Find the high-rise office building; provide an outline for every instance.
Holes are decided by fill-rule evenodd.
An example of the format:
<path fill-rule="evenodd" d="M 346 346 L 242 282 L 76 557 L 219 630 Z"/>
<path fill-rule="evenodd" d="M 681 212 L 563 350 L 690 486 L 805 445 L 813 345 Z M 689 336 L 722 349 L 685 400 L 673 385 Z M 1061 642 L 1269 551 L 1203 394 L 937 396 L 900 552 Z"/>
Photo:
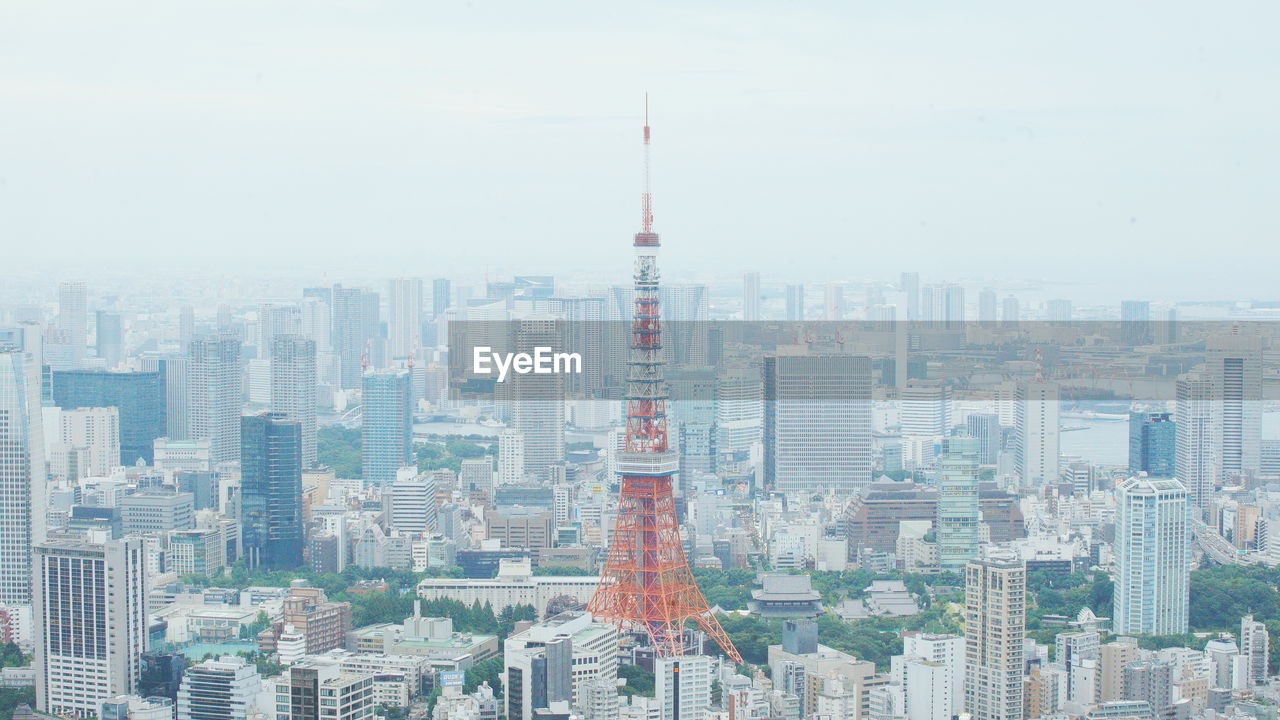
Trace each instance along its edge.
<path fill-rule="evenodd" d="M 790 284 L 786 286 L 786 319 L 789 321 L 803 321 L 805 318 L 805 293 L 803 284 Z"/>
<path fill-rule="evenodd" d="M 578 398 L 600 398 L 605 385 L 605 376 L 608 365 L 605 350 L 607 344 L 606 297 L 564 298 L 554 297 L 548 299 L 550 312 L 564 320 L 560 327 L 563 333 L 562 346 L 563 351 L 579 353 L 583 360 L 582 371 L 565 376 L 565 390 L 568 395 Z"/>
<path fill-rule="evenodd" d="M 1026 601 L 1026 569 L 1022 561 L 1012 557 L 994 556 L 972 561 L 965 567 L 965 710 L 976 720 L 1020 720 L 1023 716 L 1023 672 Z"/>
<path fill-rule="evenodd" d="M 270 348 L 271 358 L 271 411 L 299 422 L 301 427 L 303 467 L 311 468 L 317 464 L 316 436 L 317 386 L 316 346 L 314 341 L 298 335 L 276 335 Z"/>
<path fill-rule="evenodd" d="M 935 524 L 939 563 L 943 570 L 958 571 L 979 555 L 981 514 L 979 504 L 978 470 L 979 444 L 976 439 L 957 436 L 946 439 L 939 472 L 937 512 Z"/>
<path fill-rule="evenodd" d="M 88 312 L 87 307 L 87 289 L 85 281 L 66 281 L 59 284 L 59 305 L 58 328 L 62 331 L 65 342 L 71 349 L 73 360 L 72 368 L 78 366 L 86 355 L 87 345 Z"/>
<path fill-rule="evenodd" d="M 525 473 L 532 478 L 543 479 L 552 467 L 565 463 L 565 376 L 559 373 L 549 374 L 537 374 L 529 373 L 507 378 L 511 389 L 512 427 L 524 436 Z M 536 347 L 563 348 L 562 330 L 558 321 L 550 316 L 530 316 L 517 321 L 515 332 L 515 352 L 532 353 Z"/>
<path fill-rule="evenodd" d="M 45 439 L 52 453 L 58 451 L 75 453 L 77 462 L 77 473 L 67 473 L 70 478 L 97 477 L 107 477 L 120 462 L 119 414 L 117 407 L 88 407 L 66 410 L 54 410 L 58 416 L 59 436 Z"/>
<path fill-rule="evenodd" d="M 120 465 L 133 466 L 140 459 L 146 464 L 151 464 L 153 457 L 152 445 L 155 439 L 164 436 L 166 431 L 164 385 L 159 372 L 111 372 L 96 370 L 67 370 L 52 372 L 53 403 L 64 409 L 95 407 L 117 407 L 120 429 Z"/>
<path fill-rule="evenodd" d="M 746 272 L 743 277 L 743 308 L 742 315 L 744 321 L 752 322 L 761 320 L 761 314 L 760 310 L 761 300 L 760 273 L 756 272 Z"/>
<path fill-rule="evenodd" d="M 1172 414 L 1165 412 L 1131 412 L 1129 416 L 1129 472 L 1136 474 L 1142 471 L 1153 477 L 1175 477 L 1175 462 L 1176 426 Z"/>
<path fill-rule="evenodd" d="M 0 328 L 0 604 L 26 606 L 32 603 L 32 583 L 31 546 L 45 540 L 45 510 L 48 506 L 45 452 L 40 406 L 41 390 L 41 350 L 39 325 L 21 325 L 15 328 Z"/>
<path fill-rule="evenodd" d="M 1057 481 L 1059 474 L 1059 387 L 1054 383 L 1037 378 L 1017 385 L 1015 397 L 1016 427 L 1016 453 L 1015 458 L 1016 472 L 1025 487 L 1038 487 L 1044 484 Z"/>
<path fill-rule="evenodd" d="M 871 364 L 868 358 L 846 355 L 766 356 L 764 370 L 764 419 L 765 483 L 778 492 L 818 494 L 831 490 L 843 493 L 854 492 L 870 484 L 873 462 L 872 434 Z"/>
<path fill-rule="evenodd" d="M 379 298 L 377 293 L 358 288 L 346 288 L 336 284 L 331 291 L 331 342 L 339 363 L 341 388 L 354 389 L 361 385 L 362 359 L 367 356 L 373 365 L 377 366 L 375 340 L 379 335 Z"/>
<path fill-rule="evenodd" d="M 990 287 L 985 287 L 979 292 L 978 305 L 978 320 L 981 324 L 990 326 L 995 324 L 998 318 L 997 311 L 997 295 L 995 289 Z"/>
<path fill-rule="evenodd" d="M 366 372 L 363 379 L 362 476 L 366 482 L 377 483 L 385 486 L 393 482 L 399 469 L 413 464 L 412 451 L 412 391 L 410 373 L 404 369 L 387 369 Z"/>
<path fill-rule="evenodd" d="M 1171 635 L 1187 633 L 1190 554 L 1190 532 L 1187 491 L 1179 480 L 1136 477 L 1124 481 L 1116 490 L 1115 574 L 1113 626 L 1116 632 L 1155 635 Z"/>
<path fill-rule="evenodd" d="M 661 720 L 702 720 L 708 716 L 712 707 L 711 691 L 714 680 L 714 663 L 711 657 L 703 655 L 686 655 L 675 657 L 659 657 L 654 660 L 655 698 L 660 709 Z"/>
<path fill-rule="evenodd" d="M 69 717 L 96 717 L 102 700 L 135 692 L 140 680 L 140 658 L 147 642 L 146 584 L 147 572 L 143 538 L 137 536 L 100 543 L 82 542 L 39 543 L 33 548 L 34 580 L 36 699 L 38 711 Z"/>
<path fill-rule="evenodd" d="M 240 354 L 240 341 L 227 335 L 216 336 L 196 336 L 188 346 L 187 378 L 189 395 L 188 408 L 189 427 L 187 437 L 194 440 L 210 439 L 211 458 L 214 463 L 234 461 L 240 457 L 240 417 L 242 392 Z"/>
<path fill-rule="evenodd" d="M 1121 302 L 1121 320 L 1120 335 L 1121 343 L 1127 345 L 1147 345 L 1154 341 L 1154 337 L 1150 312 L 1150 305 L 1148 301 L 1138 301 L 1131 300 Z"/>
<path fill-rule="evenodd" d="M 1214 418 L 1217 398 L 1212 380 L 1202 374 L 1190 373 L 1178 376 L 1175 387 L 1175 443 L 1173 476 L 1182 482 L 1187 490 L 1189 501 L 1197 515 L 1204 513 L 1215 490 L 1218 462 L 1214 448 L 1215 437 Z"/>
<path fill-rule="evenodd" d="M 179 352 L 184 355 L 186 354 L 187 346 L 195 336 L 195 321 L 194 308 L 189 305 L 183 305 L 179 310 L 179 330 L 178 334 L 179 348 Z"/>
<path fill-rule="evenodd" d="M 571 703 L 573 695 L 573 643 L 570 637 L 557 637 L 531 644 L 521 644 L 512 648 L 509 640 L 503 656 L 505 667 L 506 717 L 510 720 L 534 720 L 536 711 L 549 709 L 553 703 Z"/>
<path fill-rule="evenodd" d="M 1012 295 L 1007 295 L 1001 302 L 1001 323 L 1007 327 L 1011 327 L 1017 324 L 1020 319 L 1020 307 L 1018 299 Z"/>
<path fill-rule="evenodd" d="M 208 659 L 186 669 L 177 698 L 177 720 L 247 720 L 248 716 L 258 710 L 258 695 L 261 690 L 261 678 L 255 666 L 238 656 L 228 656 L 215 659 Z M 273 707 L 269 715 L 275 715 Z"/>
<path fill-rule="evenodd" d="M 845 310 L 844 290 L 843 285 L 836 283 L 827 283 L 824 288 L 823 312 L 823 320 L 830 321 L 838 321 L 843 319 Z"/>
<path fill-rule="evenodd" d="M 275 716 L 277 720 L 368 720 L 374 716 L 374 685 L 375 677 L 372 673 L 344 671 L 340 665 L 306 662 L 290 666 L 276 683 L 276 695 Z"/>
<path fill-rule="evenodd" d="M 1051 299 L 1046 302 L 1046 319 L 1051 322 L 1070 322 L 1073 318 L 1073 308 L 1071 300 L 1067 299 Z"/>
<path fill-rule="evenodd" d="M 901 391 L 899 404 L 900 408 L 900 428 L 903 436 L 943 437 L 950 431 L 950 395 L 946 384 L 934 381 L 910 380 Z"/>
<path fill-rule="evenodd" d="M 1001 429 L 998 413 L 975 413 L 966 417 L 965 434 L 978 441 L 978 455 L 979 463 L 983 465 L 995 465 L 1001 446 Z"/>
<path fill-rule="evenodd" d="M 258 307 L 258 324 L 256 340 L 257 354 L 259 358 L 267 358 L 274 339 L 281 335 L 296 335 L 302 333 L 302 324 L 301 311 L 299 305 L 270 302 L 261 302 Z"/>
<path fill-rule="evenodd" d="M 251 566 L 281 569 L 293 569 L 301 566 L 304 535 L 302 515 L 301 448 L 301 424 L 280 414 L 264 413 L 242 418 L 240 518 L 244 552 Z"/>
<path fill-rule="evenodd" d="M 1246 473 L 1256 475 L 1260 469 L 1261 422 L 1263 397 L 1262 388 L 1262 337 L 1255 335 L 1233 334 L 1213 336 L 1206 343 L 1206 364 L 1218 394 L 1216 423 L 1217 437 L 1216 447 L 1223 479 L 1227 480 Z"/>
<path fill-rule="evenodd" d="M 190 398 L 190 391 L 188 383 L 188 358 L 186 353 L 190 343 L 189 338 L 183 345 L 183 356 L 153 355 L 144 355 L 140 360 L 140 369 L 146 372 L 156 372 L 160 376 L 164 400 L 165 436 L 171 440 L 187 440 L 190 422 L 188 410 Z"/>
<path fill-rule="evenodd" d="M 446 310 L 452 306 L 452 299 L 451 280 L 444 278 L 438 278 L 433 280 L 432 285 L 432 315 L 433 319 L 439 318 Z"/>
<path fill-rule="evenodd" d="M 406 471 L 401 473 L 389 487 L 389 529 L 405 535 L 418 536 L 428 535 L 437 529 L 438 504 L 436 499 L 437 483 L 431 475 L 411 473 Z"/>
<path fill-rule="evenodd" d="M 118 312 L 100 310 L 96 312 L 95 329 L 95 344 L 96 356 L 103 361 L 107 369 L 113 369 L 124 360 L 124 341 L 123 316 Z"/>
<path fill-rule="evenodd" d="M 907 321 L 921 320 L 920 305 L 920 283 L 919 272 L 902 272 L 900 278 L 899 289 L 906 297 L 906 317 Z"/>
<path fill-rule="evenodd" d="M 422 279 L 413 277 L 401 277 L 389 280 L 387 300 L 388 310 L 388 322 L 387 355 L 393 361 L 408 358 L 411 353 L 415 353 L 420 344 L 422 299 Z"/>

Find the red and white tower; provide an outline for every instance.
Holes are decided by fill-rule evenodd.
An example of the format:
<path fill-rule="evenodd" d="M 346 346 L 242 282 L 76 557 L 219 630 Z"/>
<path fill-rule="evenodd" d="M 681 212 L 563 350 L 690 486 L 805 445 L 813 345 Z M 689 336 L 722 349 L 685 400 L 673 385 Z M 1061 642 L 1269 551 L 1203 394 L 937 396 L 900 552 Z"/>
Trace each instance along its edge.
<path fill-rule="evenodd" d="M 645 631 L 661 656 L 684 655 L 684 628 L 692 620 L 736 662 L 743 662 L 696 586 L 682 546 L 673 493 L 673 477 L 678 469 L 678 455 L 669 447 L 666 412 L 667 387 L 663 377 L 658 260 L 659 237 L 652 229 L 652 207 L 649 179 L 650 131 L 646 96 L 646 115 L 643 135 L 645 175 L 641 231 L 635 235 L 634 310 L 627 378 L 627 412 L 625 446 L 617 461 L 621 484 L 618 512 L 612 540 L 598 587 L 587 608 L 596 618 L 617 623 L 621 629 Z"/>

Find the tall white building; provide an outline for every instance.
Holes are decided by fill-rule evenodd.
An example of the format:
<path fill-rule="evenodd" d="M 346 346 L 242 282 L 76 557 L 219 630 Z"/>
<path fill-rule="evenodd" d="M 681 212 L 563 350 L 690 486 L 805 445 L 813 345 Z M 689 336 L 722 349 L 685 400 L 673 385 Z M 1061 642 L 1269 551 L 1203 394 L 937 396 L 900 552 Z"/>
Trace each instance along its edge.
<path fill-rule="evenodd" d="M 212 460 L 216 463 L 239 460 L 242 395 L 240 355 L 240 341 L 228 336 L 197 336 L 188 346 L 189 430 L 186 437 L 196 440 L 210 439 Z"/>
<path fill-rule="evenodd" d="M 906 657 L 903 662 L 903 685 L 906 715 L 907 720 L 949 720 L 953 717 L 955 700 L 960 694 L 955 684 L 952 668 L 943 663 L 918 657 Z"/>
<path fill-rule="evenodd" d="M 688 655 L 676 657 L 661 657 L 654 660 L 655 697 L 661 709 L 661 720 L 704 720 L 711 709 L 711 692 L 715 664 L 711 657 L 700 655 Z"/>
<path fill-rule="evenodd" d="M 571 700 L 576 704 L 583 696 L 583 686 L 590 682 L 616 682 L 618 661 L 618 633 L 615 625 L 593 621 L 591 614 L 584 611 L 569 611 L 552 617 L 508 638 L 504 643 L 504 657 L 509 668 L 518 656 L 525 656 L 545 646 L 568 639 L 571 658 Z M 525 705 L 528 710 L 536 709 Z"/>
<path fill-rule="evenodd" d="M 432 476 L 415 474 L 412 468 L 405 468 L 400 471 L 388 490 L 390 505 L 390 530 L 408 535 L 419 536 L 433 532 L 437 525 L 436 483 Z"/>
<path fill-rule="evenodd" d="M 42 543 L 34 546 L 34 591 L 36 694 L 37 710 L 52 714 L 83 718 L 96 716 L 103 699 L 135 693 L 140 675 L 140 655 L 146 649 L 147 631 L 146 594 L 146 561 L 143 539 L 137 535 L 101 543 L 77 542 Z"/>
<path fill-rule="evenodd" d="M 1023 666 L 1026 599 L 1026 572 L 1024 563 L 1010 555 L 971 561 L 965 568 L 965 710 L 976 720 L 1021 720 L 1023 713 Z"/>
<path fill-rule="evenodd" d="M 69 409 L 45 408 L 46 413 L 56 414 L 58 421 L 56 442 L 48 443 L 52 454 L 59 452 L 73 452 L 80 463 L 77 477 L 107 477 L 120 461 L 120 433 L 118 408 L 113 407 L 92 407 Z"/>
<path fill-rule="evenodd" d="M 1114 548 L 1115 564 L 1113 629 L 1117 634 L 1174 635 L 1188 633 L 1188 608 L 1191 541 L 1187 492 L 1178 480 L 1135 477 L 1124 481 L 1116 490 L 1116 527 Z"/>
<path fill-rule="evenodd" d="M 32 600 L 31 546 L 45 540 L 45 511 L 48 505 L 45 453 L 40 405 L 41 344 L 38 325 L 23 325 L 15 328 L 0 328 L 0 604 L 29 606 Z"/>
<path fill-rule="evenodd" d="M 1016 418 L 1016 470 L 1024 487 L 1039 487 L 1046 483 L 1057 482 L 1059 475 L 1059 389 L 1057 384 L 1039 379 L 1017 385 L 1015 406 Z"/>
<path fill-rule="evenodd" d="M 87 348 L 87 289 L 85 281 L 66 281 L 59 284 L 59 310 L 58 327 L 64 333 L 65 342 L 71 349 L 74 363 L 78 366 L 85 356 Z"/>
<path fill-rule="evenodd" d="M 301 427 L 302 464 L 305 469 L 317 465 L 316 437 L 317 433 L 316 413 L 317 409 L 317 359 L 315 342 L 299 335 L 285 334 L 274 337 L 270 350 L 271 354 L 270 377 L 270 406 L 272 412 L 283 413 L 287 419 L 300 421 Z"/>
<path fill-rule="evenodd" d="M 749 322 L 759 321 L 761 317 L 760 307 L 761 301 L 760 273 L 756 272 L 749 272 L 744 274 L 743 281 L 743 320 Z"/>
<path fill-rule="evenodd" d="M 873 464 L 872 434 L 871 365 L 867 358 L 847 355 L 766 356 L 764 370 L 765 414 L 764 421 L 765 483 L 778 492 L 812 494 L 831 490 L 848 495 L 870 484 Z"/>
<path fill-rule="evenodd" d="M 524 470 L 525 460 L 524 435 L 516 429 L 508 428 L 500 432 L 498 438 L 498 452 L 496 485 L 502 485 L 517 484 L 523 481 L 525 475 Z"/>
<path fill-rule="evenodd" d="M 414 277 L 401 277 L 388 280 L 388 297 L 387 354 L 392 360 L 403 359 L 415 352 L 420 341 L 422 314 L 422 279 Z"/>
<path fill-rule="evenodd" d="M 1249 667 L 1249 675 L 1248 682 L 1250 686 L 1260 683 L 1267 679 L 1269 675 L 1269 632 L 1266 627 L 1265 623 L 1255 620 L 1251 613 L 1243 617 L 1241 621 L 1240 642 L 1240 652 L 1248 659 Z"/>
<path fill-rule="evenodd" d="M 911 380 L 901 389 L 900 404 L 900 432 L 905 436 L 941 437 L 946 435 L 950 429 L 949 392 L 946 386 L 938 382 Z"/>
<path fill-rule="evenodd" d="M 565 462 L 565 375 L 560 373 L 544 374 L 516 374 L 505 381 L 511 385 L 512 425 L 524 437 L 524 472 L 532 478 L 545 479 L 550 468 Z M 532 316 L 517 321 L 515 344 L 517 352 L 532 352 L 537 347 L 563 348 L 559 323 L 555 318 L 547 316 Z"/>
<path fill-rule="evenodd" d="M 1190 503 L 1198 515 L 1205 510 L 1214 492 L 1217 473 L 1217 460 L 1214 448 L 1215 441 L 1214 420 L 1216 395 L 1213 382 L 1204 375 L 1193 373 L 1178 376 L 1175 388 L 1175 475 L 1185 485 Z"/>
<path fill-rule="evenodd" d="M 903 656 L 914 657 L 946 666 L 950 672 L 951 696 L 951 715 L 958 715 L 963 711 L 964 703 L 963 685 L 965 670 L 965 638 L 957 635 L 943 634 L 916 633 L 905 635 L 903 639 L 904 644 Z M 905 688 L 906 682 L 904 676 L 902 683 Z"/>

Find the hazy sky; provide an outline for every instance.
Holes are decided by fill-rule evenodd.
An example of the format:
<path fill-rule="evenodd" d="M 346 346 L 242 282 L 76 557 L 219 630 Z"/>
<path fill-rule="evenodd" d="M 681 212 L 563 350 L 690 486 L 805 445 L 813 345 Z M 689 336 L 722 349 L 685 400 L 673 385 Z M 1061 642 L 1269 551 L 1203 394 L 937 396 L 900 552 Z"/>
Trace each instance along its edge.
<path fill-rule="evenodd" d="M 629 273 L 628 240 L 637 227 L 643 92 L 651 93 L 657 218 L 668 276 L 694 277 L 762 270 L 766 280 L 846 280 L 919 269 L 928 278 L 998 276 L 1131 285 L 1147 296 L 1275 296 L 1280 103 L 1279 6 L 1273 2 L 1159 3 L 614 2 L 234 1 L 0 0 L 0 272 L 56 266 L 76 275 L 111 266 L 211 268 L 377 274 L 586 273 L 614 280 Z"/>

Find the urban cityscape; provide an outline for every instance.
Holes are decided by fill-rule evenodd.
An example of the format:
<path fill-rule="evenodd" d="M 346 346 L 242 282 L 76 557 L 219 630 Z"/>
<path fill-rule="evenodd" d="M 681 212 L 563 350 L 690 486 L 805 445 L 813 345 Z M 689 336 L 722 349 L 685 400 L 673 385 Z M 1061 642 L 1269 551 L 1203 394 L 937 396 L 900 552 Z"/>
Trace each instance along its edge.
<path fill-rule="evenodd" d="M 0 267 L 0 719 L 201 720 L 1280 720 L 1280 548 L 1280 297 L 1264 297 L 1266 261 L 1221 279 L 1208 237 L 1162 291 L 1153 268 L 1100 259 L 1096 275 L 1050 257 L 1070 243 L 1003 245 L 978 272 L 964 263 L 989 251 L 969 236 L 954 265 L 914 240 L 853 238 L 798 270 L 785 237 L 715 254 L 662 211 L 669 196 L 724 182 L 726 171 L 667 184 L 667 153 L 689 155 L 691 121 L 639 85 L 628 104 L 594 119 L 617 144 L 594 172 L 626 179 L 624 196 L 583 213 L 625 208 L 591 231 L 590 252 L 529 227 L 533 256 L 470 235 L 414 239 L 424 262 L 398 260 L 373 237 L 352 238 L 343 249 L 387 263 L 368 266 L 302 243 L 293 261 L 228 249 L 235 271 L 202 266 L 202 246 L 181 262 L 140 251 L 123 272 L 43 237 L 21 197 L 24 172 L 0 176 L 0 209 L 15 209 Z M 476 173 L 492 172 L 495 191 L 480 214 L 504 215 L 502 161 L 476 154 Z M 482 131 L 564 138 L 550 121 L 459 134 L 453 142 L 479 145 Z M 724 24 L 759 42 L 757 23 L 794 17 L 746 14 Z M 580 203 L 568 192 L 555 214 L 571 215 Z"/>

